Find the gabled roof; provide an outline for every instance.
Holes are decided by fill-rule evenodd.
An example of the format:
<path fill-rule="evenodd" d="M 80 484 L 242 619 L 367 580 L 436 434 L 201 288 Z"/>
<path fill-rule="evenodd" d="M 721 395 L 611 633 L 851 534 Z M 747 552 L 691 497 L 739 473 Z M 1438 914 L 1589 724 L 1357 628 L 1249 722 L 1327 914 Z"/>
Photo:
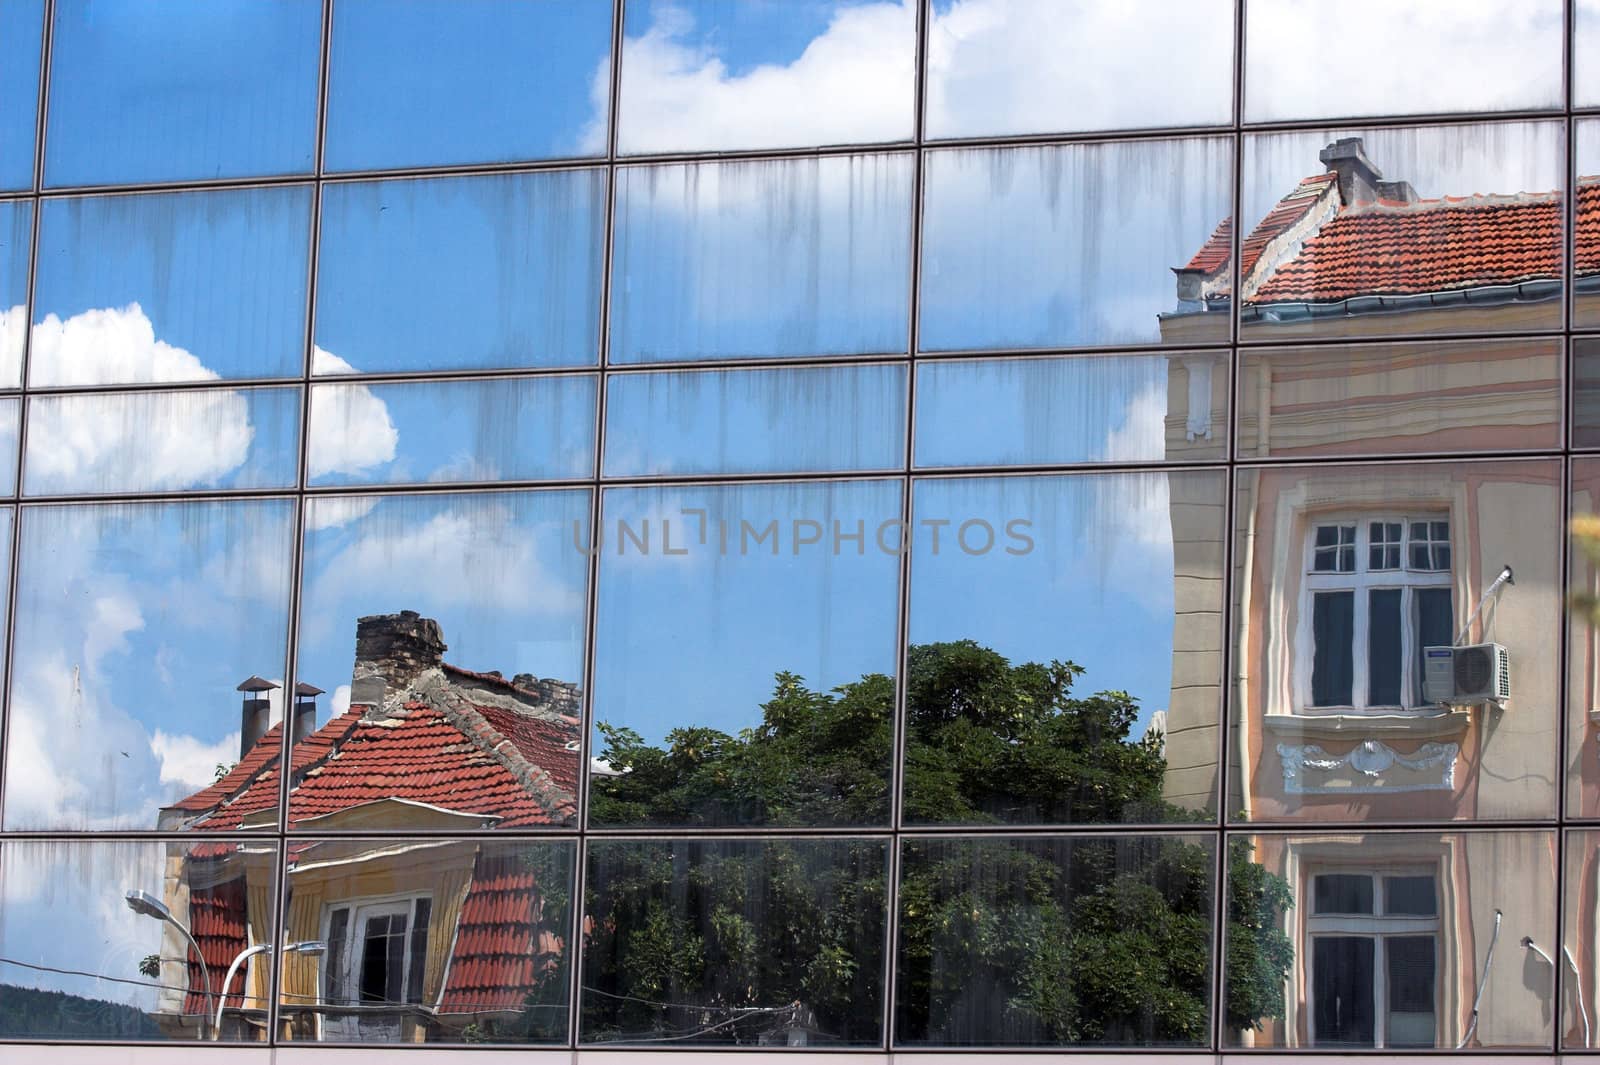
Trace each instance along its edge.
<path fill-rule="evenodd" d="M 530 992 L 559 966 L 564 944 L 559 936 L 544 926 L 543 891 L 533 872 L 515 852 L 495 854 L 480 852 L 476 857 L 471 885 L 463 902 L 439 1006 L 440 1013 L 469 1013 L 499 1009 L 518 1010 Z"/>

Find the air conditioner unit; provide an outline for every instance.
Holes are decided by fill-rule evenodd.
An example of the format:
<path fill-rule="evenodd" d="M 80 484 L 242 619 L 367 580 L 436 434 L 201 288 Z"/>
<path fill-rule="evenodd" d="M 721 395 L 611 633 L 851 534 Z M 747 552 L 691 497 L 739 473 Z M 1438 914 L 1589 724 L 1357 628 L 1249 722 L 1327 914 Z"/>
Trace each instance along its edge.
<path fill-rule="evenodd" d="M 1490 703 L 1501 704 L 1510 698 L 1509 653 L 1504 646 L 1494 643 L 1451 647 L 1428 647 L 1424 649 L 1424 697 L 1427 702 L 1456 705 Z"/>

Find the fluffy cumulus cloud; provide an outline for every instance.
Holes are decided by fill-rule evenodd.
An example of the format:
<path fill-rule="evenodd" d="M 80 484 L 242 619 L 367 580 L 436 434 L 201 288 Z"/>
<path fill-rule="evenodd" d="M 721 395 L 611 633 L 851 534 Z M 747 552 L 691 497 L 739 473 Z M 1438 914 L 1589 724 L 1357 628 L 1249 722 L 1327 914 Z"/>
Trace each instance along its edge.
<path fill-rule="evenodd" d="M 316 389 L 312 406 L 308 452 L 308 474 L 313 480 L 333 474 L 356 475 L 393 461 L 400 437 L 385 403 L 367 387 L 359 384 L 328 384 Z M 313 351 L 313 373 L 319 375 L 354 373 L 354 369 L 346 360 L 318 346 Z"/>
<path fill-rule="evenodd" d="M 193 792 L 203 788 L 215 781 L 217 766 L 231 766 L 239 754 L 240 734 L 234 731 L 213 744 L 187 734 L 172 735 L 158 728 L 151 737 L 151 746 L 160 762 L 159 779 L 163 785 L 171 785 L 184 792 Z"/>

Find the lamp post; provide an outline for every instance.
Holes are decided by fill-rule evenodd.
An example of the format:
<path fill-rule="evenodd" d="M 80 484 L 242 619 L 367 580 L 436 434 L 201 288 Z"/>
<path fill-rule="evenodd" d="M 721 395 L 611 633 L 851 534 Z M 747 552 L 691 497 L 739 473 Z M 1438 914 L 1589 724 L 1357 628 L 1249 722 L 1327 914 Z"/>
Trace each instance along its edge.
<path fill-rule="evenodd" d="M 220 1040 L 223 1015 L 230 986 L 239 967 L 251 956 L 272 950 L 272 943 L 259 943 L 245 949 L 232 960 L 225 976 L 215 1017 L 212 1036 L 213 1041 Z M 287 944 L 282 951 L 287 954 L 291 953 L 311 955 L 322 955 L 327 947 L 322 941 L 314 940 Z"/>
<path fill-rule="evenodd" d="M 208 966 L 197 942 L 189 929 L 179 922 L 166 905 L 149 893 L 139 890 L 128 890 L 125 895 L 125 903 L 134 913 L 153 918 L 171 924 L 185 939 L 199 961 L 202 972 L 203 992 L 206 1004 L 197 1038 L 205 1038 L 204 1028 L 210 1012 L 211 993 Z"/>

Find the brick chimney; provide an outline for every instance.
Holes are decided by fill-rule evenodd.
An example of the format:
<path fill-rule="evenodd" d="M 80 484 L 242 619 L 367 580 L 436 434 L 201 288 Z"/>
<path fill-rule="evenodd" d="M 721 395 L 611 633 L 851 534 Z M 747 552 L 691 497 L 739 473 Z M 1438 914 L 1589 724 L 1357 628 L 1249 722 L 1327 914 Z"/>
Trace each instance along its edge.
<path fill-rule="evenodd" d="M 1341 199 L 1346 206 L 1372 202 L 1378 198 L 1382 173 L 1365 154 L 1363 138 L 1358 137 L 1340 138 L 1319 152 L 1319 160 L 1338 175 L 1338 183 Z"/>
<path fill-rule="evenodd" d="M 403 611 L 397 614 L 367 616 L 358 619 L 355 662 L 352 678 L 351 703 L 380 705 L 388 692 L 403 691 L 416 676 L 439 665 L 446 648 L 438 622 L 412 611 Z"/>

